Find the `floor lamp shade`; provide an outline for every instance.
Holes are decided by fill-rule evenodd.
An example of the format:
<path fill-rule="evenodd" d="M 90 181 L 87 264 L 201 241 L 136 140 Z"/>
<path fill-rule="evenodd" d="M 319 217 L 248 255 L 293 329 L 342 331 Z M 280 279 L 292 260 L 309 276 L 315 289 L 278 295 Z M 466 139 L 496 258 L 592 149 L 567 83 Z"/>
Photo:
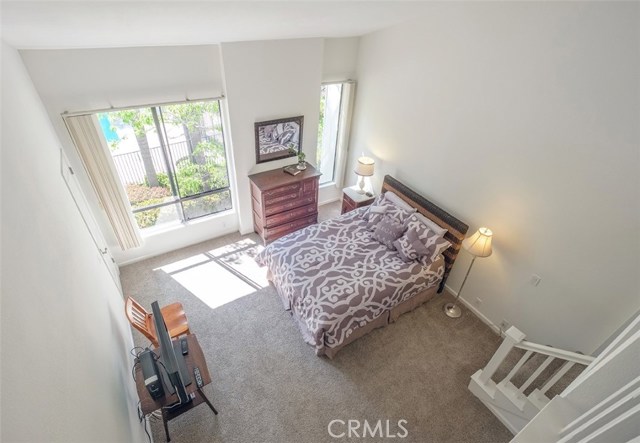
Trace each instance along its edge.
<path fill-rule="evenodd" d="M 461 316 L 461 308 L 456 304 L 460 296 L 476 258 L 481 257 L 487 257 L 491 255 L 492 251 L 491 243 L 493 234 L 491 230 L 485 227 L 481 227 L 478 231 L 471 236 L 462 241 L 462 245 L 473 257 L 457 295 L 454 303 L 448 303 L 443 306 L 443 310 L 448 317 L 457 318 Z"/>
<path fill-rule="evenodd" d="M 487 257 L 491 255 L 492 251 L 491 243 L 493 234 L 491 230 L 485 227 L 482 227 L 470 237 L 466 238 L 462 243 L 463 247 L 471 254 L 477 257 Z"/>

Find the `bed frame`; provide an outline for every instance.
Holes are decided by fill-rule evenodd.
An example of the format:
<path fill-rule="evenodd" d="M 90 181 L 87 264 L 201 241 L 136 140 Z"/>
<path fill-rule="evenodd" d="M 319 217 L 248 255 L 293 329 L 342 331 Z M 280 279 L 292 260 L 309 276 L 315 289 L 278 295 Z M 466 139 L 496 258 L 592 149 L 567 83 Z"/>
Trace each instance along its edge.
<path fill-rule="evenodd" d="M 444 252 L 445 264 L 445 270 L 443 278 L 438 289 L 438 293 L 442 292 L 448 276 L 460 250 L 462 242 L 468 230 L 468 225 L 453 216 L 408 187 L 389 175 L 385 175 L 382 187 L 382 193 L 392 191 L 422 214 L 447 230 L 444 238 L 453 245 Z"/>
<path fill-rule="evenodd" d="M 332 348 L 324 347 L 324 355 L 331 359 L 344 347 L 375 329 L 394 322 L 403 314 L 413 310 L 434 297 L 438 293 L 442 292 L 447 278 L 460 250 L 462 242 L 468 230 L 468 225 L 453 216 L 394 178 L 386 174 L 382 187 L 382 193 L 392 191 L 423 215 L 432 220 L 448 231 L 445 238 L 453 245 L 444 252 L 445 269 L 443 277 L 439 287 L 428 288 L 396 306 L 366 325 L 357 329 L 337 347 Z"/>

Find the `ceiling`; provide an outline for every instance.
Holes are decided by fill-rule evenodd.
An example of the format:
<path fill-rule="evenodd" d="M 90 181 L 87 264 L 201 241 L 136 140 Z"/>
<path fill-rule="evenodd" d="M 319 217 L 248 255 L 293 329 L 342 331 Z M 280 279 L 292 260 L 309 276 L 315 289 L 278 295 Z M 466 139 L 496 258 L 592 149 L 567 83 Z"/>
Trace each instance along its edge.
<path fill-rule="evenodd" d="M 406 21 L 425 11 L 426 1 L 295 1 L 281 2 L 259 1 L 196 2 L 160 1 L 147 2 L 111 1 L 24 1 L 1 1 L 2 38 L 17 49 L 40 49 L 210 44 L 224 42 L 316 37 L 344 37 L 361 35 Z"/>

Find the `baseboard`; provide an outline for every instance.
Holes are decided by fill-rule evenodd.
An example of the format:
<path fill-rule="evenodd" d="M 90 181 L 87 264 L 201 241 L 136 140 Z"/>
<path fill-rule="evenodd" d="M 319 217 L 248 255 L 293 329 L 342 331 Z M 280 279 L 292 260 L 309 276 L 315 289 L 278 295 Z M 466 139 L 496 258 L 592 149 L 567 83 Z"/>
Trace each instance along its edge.
<path fill-rule="evenodd" d="M 321 206 L 341 200 L 341 196 L 325 200 L 319 203 L 318 205 Z"/>
<path fill-rule="evenodd" d="M 209 238 L 201 239 L 196 239 L 191 242 L 187 242 L 181 245 L 162 248 L 144 255 L 126 260 L 119 263 L 117 263 L 118 267 L 122 267 L 155 257 L 161 255 L 199 244 L 205 242 L 221 237 L 235 233 L 239 233 L 242 235 L 236 227 L 232 227 L 221 231 L 216 235 Z"/>
<path fill-rule="evenodd" d="M 480 312 L 477 308 L 467 301 L 460 297 L 458 300 L 460 302 L 484 323 L 492 329 L 497 335 L 504 336 L 504 332 L 500 328 L 499 326 L 494 324 L 490 319 Z M 455 296 L 459 294 L 446 284 L 445 285 L 445 289 Z"/>

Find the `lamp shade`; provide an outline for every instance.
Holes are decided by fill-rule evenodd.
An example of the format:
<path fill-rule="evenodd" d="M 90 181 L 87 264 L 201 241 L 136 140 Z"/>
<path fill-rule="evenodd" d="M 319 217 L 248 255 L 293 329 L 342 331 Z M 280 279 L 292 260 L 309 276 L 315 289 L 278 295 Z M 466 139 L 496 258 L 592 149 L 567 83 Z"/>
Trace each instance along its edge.
<path fill-rule="evenodd" d="M 492 248 L 491 245 L 493 232 L 488 228 L 482 227 L 474 234 L 462 241 L 462 245 L 469 253 L 477 257 L 486 257 L 490 256 L 492 252 Z"/>
<path fill-rule="evenodd" d="M 372 176 L 374 173 L 374 167 L 375 161 L 371 158 L 363 156 L 358 158 L 355 170 L 354 171 L 357 175 L 362 176 Z"/>

